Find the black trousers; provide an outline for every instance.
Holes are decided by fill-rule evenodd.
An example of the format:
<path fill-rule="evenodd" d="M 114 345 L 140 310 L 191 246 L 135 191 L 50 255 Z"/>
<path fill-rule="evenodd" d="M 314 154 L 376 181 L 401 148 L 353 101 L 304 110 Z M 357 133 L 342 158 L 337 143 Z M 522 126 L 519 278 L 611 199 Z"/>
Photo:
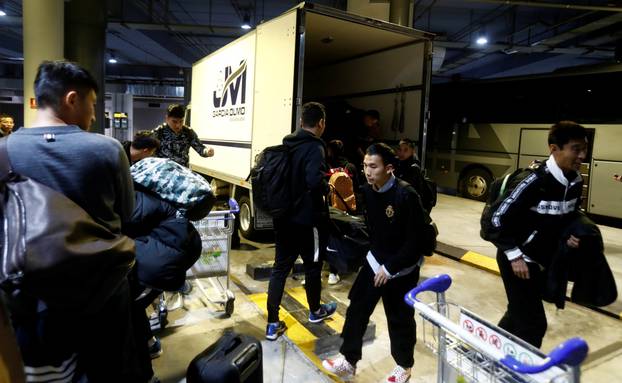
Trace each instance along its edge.
<path fill-rule="evenodd" d="M 298 256 L 302 257 L 305 273 L 305 286 L 308 305 L 311 311 L 317 311 L 320 306 L 321 282 L 321 272 L 323 256 L 326 245 L 326 232 L 321 228 L 317 228 L 317 237 L 313 227 L 275 220 L 275 240 L 276 248 L 274 264 L 269 284 L 267 305 L 268 315 L 268 322 L 279 322 L 279 309 L 287 277 L 291 271 Z M 319 256 L 318 261 L 314 263 L 314 253 L 318 245 Z"/>
<path fill-rule="evenodd" d="M 413 367 L 414 361 L 414 349 L 416 341 L 416 327 L 413 308 L 405 303 L 403 299 L 406 293 L 416 286 L 419 278 L 419 268 L 415 268 L 410 274 L 390 280 L 382 287 L 374 287 L 374 273 L 366 261 L 358 275 L 349 293 L 350 304 L 347 310 L 345 322 L 341 336 L 343 341 L 340 351 L 353 366 L 362 358 L 362 351 L 363 337 L 370 318 L 380 298 L 382 298 L 387 321 L 391 347 L 391 354 L 398 365 L 407 368 Z"/>
<path fill-rule="evenodd" d="M 498 251 L 497 256 L 497 261 L 505 289 L 508 301 L 507 309 L 504 315 L 499 322 L 499 326 L 514 335 L 524 340 L 535 347 L 540 348 L 547 328 L 547 321 L 542 300 L 545 272 L 540 270 L 539 265 L 531 262 L 527 263 L 529 269 L 530 279 L 524 279 L 519 278 L 514 274 L 510 262 L 502 251 Z"/>

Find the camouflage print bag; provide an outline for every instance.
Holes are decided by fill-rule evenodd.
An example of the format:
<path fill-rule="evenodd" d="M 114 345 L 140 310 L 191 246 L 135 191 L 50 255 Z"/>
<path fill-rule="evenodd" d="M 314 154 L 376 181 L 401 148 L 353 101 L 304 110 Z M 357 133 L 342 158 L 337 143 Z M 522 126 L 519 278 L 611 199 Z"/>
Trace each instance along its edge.
<path fill-rule="evenodd" d="M 211 190 L 210 184 L 201 176 L 169 159 L 152 157 L 148 157 L 132 165 L 130 169 L 133 181 L 148 191 L 153 192 L 162 199 L 171 203 L 187 218 L 191 220 L 198 220 L 203 218 L 208 214 L 212 207 L 215 199 Z"/>

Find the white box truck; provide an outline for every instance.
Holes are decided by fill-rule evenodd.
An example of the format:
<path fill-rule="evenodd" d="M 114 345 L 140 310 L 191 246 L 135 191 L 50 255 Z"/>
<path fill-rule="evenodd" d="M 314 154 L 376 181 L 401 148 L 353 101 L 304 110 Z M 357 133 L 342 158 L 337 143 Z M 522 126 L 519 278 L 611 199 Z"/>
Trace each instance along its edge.
<path fill-rule="evenodd" d="M 257 230 L 271 227 L 272 221 L 253 206 L 251 186 L 247 179 L 256 155 L 268 146 L 280 144 L 283 137 L 298 128 L 302 102 L 313 101 L 342 100 L 359 109 L 376 109 L 381 113 L 382 138 L 392 140 L 407 137 L 420 141 L 419 153 L 425 153 L 425 136 L 432 53 L 432 34 L 314 4 L 301 3 L 276 18 L 261 24 L 248 33 L 195 63 L 192 72 L 190 124 L 204 143 L 215 148 L 215 157 L 203 158 L 191 151 L 190 162 L 192 169 L 213 179 L 214 186 L 237 199 L 240 204 L 240 230 L 245 237 L 250 237 Z M 397 100 L 403 98 L 402 132 L 391 130 L 391 114 L 395 115 Z M 330 127 L 330 115 L 326 124 Z"/>

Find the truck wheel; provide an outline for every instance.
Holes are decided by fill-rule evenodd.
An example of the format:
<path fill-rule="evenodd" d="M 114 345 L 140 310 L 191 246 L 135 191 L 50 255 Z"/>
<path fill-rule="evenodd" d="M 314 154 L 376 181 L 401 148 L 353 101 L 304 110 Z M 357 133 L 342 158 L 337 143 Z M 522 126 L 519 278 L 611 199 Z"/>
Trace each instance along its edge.
<path fill-rule="evenodd" d="M 252 212 L 252 208 L 250 198 L 247 196 L 242 196 L 239 202 L 239 206 L 240 210 L 238 215 L 239 217 L 239 224 L 240 232 L 245 238 L 249 239 L 253 239 L 256 233 Z"/>
<path fill-rule="evenodd" d="M 460 191 L 462 196 L 471 199 L 481 201 L 486 201 L 489 193 L 489 189 L 492 182 L 492 175 L 484 169 L 480 168 L 474 168 L 467 171 L 460 179 Z"/>

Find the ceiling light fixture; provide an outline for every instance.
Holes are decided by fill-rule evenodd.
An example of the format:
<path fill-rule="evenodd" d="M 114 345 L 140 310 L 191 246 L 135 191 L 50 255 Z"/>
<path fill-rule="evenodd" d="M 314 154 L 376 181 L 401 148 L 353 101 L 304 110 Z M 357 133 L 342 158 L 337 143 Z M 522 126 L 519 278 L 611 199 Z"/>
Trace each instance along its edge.
<path fill-rule="evenodd" d="M 488 39 L 486 37 L 482 36 L 478 38 L 477 37 L 476 43 L 481 46 L 486 45 L 488 43 Z"/>
<path fill-rule="evenodd" d="M 108 58 L 108 63 L 113 64 L 119 63 L 118 62 L 118 61 L 115 56 L 115 55 L 111 53 L 109 59 Z"/>
<path fill-rule="evenodd" d="M 5 1 L 3 0 L 1 1 L 0 2 L 0 17 L 2 17 L 7 16 L 6 9 Z"/>
<path fill-rule="evenodd" d="M 247 14 L 245 14 L 243 19 L 243 23 L 241 26 L 242 29 L 247 30 L 251 29 L 250 20 L 250 16 Z"/>

